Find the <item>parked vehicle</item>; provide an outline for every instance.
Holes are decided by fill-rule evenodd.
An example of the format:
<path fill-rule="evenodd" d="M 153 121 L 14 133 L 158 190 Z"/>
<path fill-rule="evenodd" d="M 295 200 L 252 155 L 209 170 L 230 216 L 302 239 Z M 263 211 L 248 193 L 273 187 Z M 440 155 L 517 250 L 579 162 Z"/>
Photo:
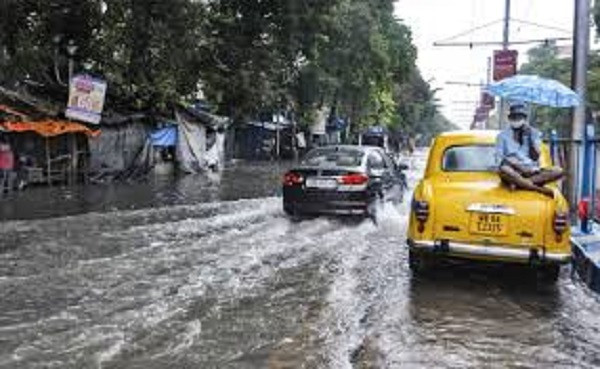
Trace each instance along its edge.
<path fill-rule="evenodd" d="M 557 279 L 561 264 L 569 262 L 571 255 L 569 240 L 568 204 L 555 184 L 549 185 L 554 191 L 553 199 L 535 192 L 520 190 L 511 190 L 502 183 L 496 171 L 495 148 L 496 131 L 468 131 L 442 134 L 435 139 L 430 152 L 424 177 L 415 188 L 408 234 L 409 260 L 411 269 L 416 270 L 434 266 L 437 258 L 456 258 L 473 260 L 523 263 L 535 266 L 543 277 L 553 281 Z M 540 161 L 542 167 L 552 166 L 548 148 L 544 144 Z"/>
<path fill-rule="evenodd" d="M 309 152 L 299 166 L 286 173 L 283 179 L 283 209 L 289 215 L 328 214 L 337 214 L 375 216 L 377 202 L 389 201 L 401 202 L 404 190 L 401 171 L 407 166 L 398 165 L 379 147 L 339 145 L 317 148 Z"/>

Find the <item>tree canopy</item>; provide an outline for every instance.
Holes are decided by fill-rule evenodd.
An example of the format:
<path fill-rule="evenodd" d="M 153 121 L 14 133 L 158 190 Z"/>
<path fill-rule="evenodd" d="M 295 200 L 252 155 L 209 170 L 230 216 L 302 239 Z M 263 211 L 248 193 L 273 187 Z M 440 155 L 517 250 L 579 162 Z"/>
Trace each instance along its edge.
<path fill-rule="evenodd" d="M 107 106 L 158 112 L 168 111 L 172 105 L 196 98 L 201 91 L 219 113 L 241 120 L 254 117 L 263 112 L 283 109 L 294 111 L 301 124 L 310 124 L 316 112 L 326 107 L 349 120 L 353 131 L 374 123 L 385 124 L 391 128 L 416 133 L 431 132 L 449 128 L 448 122 L 437 112 L 435 93 L 423 79 L 415 66 L 417 51 L 413 43 L 410 29 L 394 16 L 394 0 L 303 0 L 180 0 L 158 1 L 134 0 L 5 0 L 0 3 L 0 84 L 8 86 L 43 85 L 65 88 L 68 59 L 74 60 L 77 71 L 85 69 L 106 79 L 110 85 Z"/>
<path fill-rule="evenodd" d="M 569 86 L 571 79 L 571 72 L 572 58 L 559 58 L 559 50 L 555 43 L 550 42 L 528 50 L 528 62 L 522 66 L 520 72 L 524 74 L 533 74 L 557 80 Z M 535 118 L 539 126 L 544 130 L 556 129 L 562 135 L 567 135 L 570 119 L 570 110 L 544 107 L 537 107 L 535 110 L 536 114 Z M 590 53 L 588 72 L 588 77 L 587 100 L 588 107 L 595 111 L 600 110 L 600 55 L 594 51 Z"/>

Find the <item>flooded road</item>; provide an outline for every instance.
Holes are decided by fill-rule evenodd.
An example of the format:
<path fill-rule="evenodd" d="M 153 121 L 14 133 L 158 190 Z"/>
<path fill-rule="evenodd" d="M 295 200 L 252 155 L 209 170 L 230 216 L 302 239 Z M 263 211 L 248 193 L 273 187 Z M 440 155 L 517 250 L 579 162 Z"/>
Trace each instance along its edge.
<path fill-rule="evenodd" d="M 17 199 L 4 207 L 4 215 L 24 219 L 36 216 L 44 219 L 3 221 L 0 226 L 0 368 L 286 368 L 539 367 L 600 367 L 600 301 L 565 270 L 556 286 L 545 287 L 526 282 L 526 275 L 511 270 L 459 267 L 416 278 L 410 274 L 404 244 L 408 205 L 381 208 L 378 223 L 321 218 L 292 223 L 282 212 L 277 181 L 282 168 L 241 166 L 230 169 L 217 182 L 203 183 L 187 179 L 175 186 L 159 183 L 112 188 L 90 188 L 101 201 L 90 201 L 88 195 L 72 191 L 68 200 L 59 201 L 65 190 L 40 190 L 33 199 Z M 422 169 L 416 164 L 409 176 L 413 184 Z M 57 203 L 72 216 L 57 217 Z"/>

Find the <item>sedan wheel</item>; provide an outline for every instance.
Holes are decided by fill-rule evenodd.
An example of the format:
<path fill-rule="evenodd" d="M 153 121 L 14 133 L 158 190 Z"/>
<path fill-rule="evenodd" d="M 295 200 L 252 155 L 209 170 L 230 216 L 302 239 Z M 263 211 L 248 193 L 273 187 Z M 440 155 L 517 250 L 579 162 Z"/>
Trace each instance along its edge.
<path fill-rule="evenodd" d="M 291 216 L 295 216 L 297 213 L 295 207 L 289 204 L 284 203 L 283 208 L 284 211 L 286 215 Z"/>
<path fill-rule="evenodd" d="M 559 277 L 560 273 L 560 265 L 549 264 L 551 265 L 543 265 L 538 267 L 537 273 L 538 277 L 542 282 L 549 283 L 556 283 Z"/>

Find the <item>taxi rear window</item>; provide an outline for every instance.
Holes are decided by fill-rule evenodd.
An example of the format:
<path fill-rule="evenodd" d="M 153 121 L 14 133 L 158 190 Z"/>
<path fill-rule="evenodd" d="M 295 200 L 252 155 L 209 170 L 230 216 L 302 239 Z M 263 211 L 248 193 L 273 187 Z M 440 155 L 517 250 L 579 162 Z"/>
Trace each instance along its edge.
<path fill-rule="evenodd" d="M 444 153 L 442 164 L 442 170 L 446 172 L 486 172 L 495 171 L 497 168 L 495 153 L 495 147 L 491 145 L 469 145 L 467 146 L 456 146 L 448 148 Z"/>

